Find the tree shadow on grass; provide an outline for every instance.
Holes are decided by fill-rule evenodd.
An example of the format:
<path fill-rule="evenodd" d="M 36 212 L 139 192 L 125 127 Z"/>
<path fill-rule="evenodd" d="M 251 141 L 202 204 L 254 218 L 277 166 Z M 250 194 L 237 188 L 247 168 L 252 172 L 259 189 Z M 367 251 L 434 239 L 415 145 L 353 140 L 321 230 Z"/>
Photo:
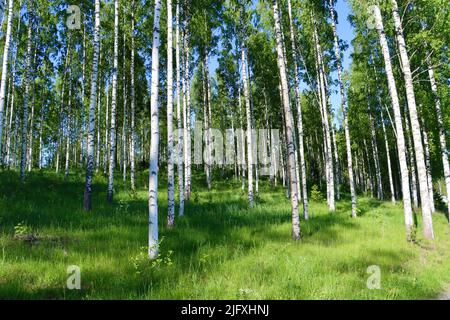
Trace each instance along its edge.
<path fill-rule="evenodd" d="M 210 192 L 200 187 L 196 192 L 199 199 L 186 204 L 186 216 L 176 219 L 176 226 L 171 229 L 166 228 L 167 204 L 165 199 L 159 203 L 159 217 L 160 237 L 165 239 L 161 245 L 161 253 L 164 258 L 170 250 L 174 252 L 173 260 L 176 264 L 176 271 L 164 272 L 155 271 L 143 277 L 134 277 L 131 259 L 139 254 L 148 241 L 148 211 L 146 199 L 133 198 L 117 201 L 112 205 L 106 204 L 106 182 L 99 177 L 94 185 L 93 204 L 94 210 L 90 213 L 83 213 L 82 208 L 83 182 L 75 179 L 64 180 L 59 176 L 36 174 L 29 177 L 25 185 L 16 184 L 8 187 L 8 192 L 3 193 L 6 200 L 22 201 L 20 206 L 11 206 L 11 212 L 2 217 L 11 233 L 16 222 L 23 220 L 33 227 L 41 229 L 55 226 L 69 234 L 82 231 L 83 241 L 69 244 L 68 251 L 80 257 L 91 256 L 95 254 L 107 255 L 118 270 L 112 271 L 101 268 L 84 270 L 86 279 L 92 279 L 96 290 L 113 290 L 118 283 L 122 283 L 121 292 L 141 293 L 145 294 L 149 287 L 155 292 L 164 286 L 176 286 L 181 277 L 193 270 L 201 274 L 207 272 L 202 269 L 205 252 L 218 252 L 216 256 L 208 258 L 207 264 L 213 269 L 226 261 L 242 257 L 252 250 L 273 242 L 285 244 L 290 242 L 290 229 L 291 215 L 289 201 L 275 191 L 253 208 L 249 208 L 245 193 L 241 192 L 239 182 L 222 187 L 215 188 Z M 301 221 L 304 242 L 312 241 L 328 246 L 339 241 L 340 236 L 336 227 L 359 228 L 357 222 L 349 218 L 347 213 L 351 208 L 343 204 L 338 213 L 322 214 L 315 216 L 308 221 Z M 61 297 L 64 292 L 55 288 L 38 288 L 30 293 L 19 284 L 14 295 L 20 297 L 24 295 L 42 298 L 49 298 L 53 295 Z M 30 253 L 27 258 L 33 260 L 52 261 L 52 254 L 40 256 Z M 88 286 L 79 294 L 83 297 L 89 296 L 94 290 Z M 60 250 L 49 246 L 40 250 Z M 0 190 L 6 188 L 2 182 Z M 125 280 L 114 280 L 121 277 Z M 13 175 L 12 180 L 18 177 Z M 160 193 L 166 192 L 163 188 Z"/>

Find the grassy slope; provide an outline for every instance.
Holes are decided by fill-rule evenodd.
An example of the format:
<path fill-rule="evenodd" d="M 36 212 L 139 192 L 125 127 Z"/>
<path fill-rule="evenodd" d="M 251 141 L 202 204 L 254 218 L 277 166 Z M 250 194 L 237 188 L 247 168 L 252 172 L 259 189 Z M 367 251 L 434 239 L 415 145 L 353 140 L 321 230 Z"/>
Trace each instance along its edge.
<path fill-rule="evenodd" d="M 188 215 L 176 221 L 177 227 L 168 231 L 164 226 L 167 207 L 165 188 L 160 190 L 160 223 L 162 236 L 161 259 L 152 264 L 145 257 L 147 238 L 147 196 L 144 187 L 133 196 L 120 185 L 116 189 L 116 202 L 112 207 L 106 204 L 106 180 L 102 177 L 96 177 L 93 213 L 83 213 L 82 204 L 84 173 L 71 176 L 67 182 L 51 173 L 33 173 L 24 186 L 19 185 L 16 173 L 0 173 L 0 298 L 72 298 L 166 299 L 178 298 L 186 299 L 411 299 L 436 297 L 450 280 L 450 232 L 444 215 L 439 213 L 434 216 L 436 240 L 433 244 L 422 241 L 419 216 L 418 244 L 409 244 L 405 242 L 402 207 L 365 198 L 359 201 L 361 213 L 357 219 L 350 218 L 349 201 L 338 202 L 337 213 L 329 214 L 324 203 L 311 203 L 312 220 L 302 223 L 303 240 L 297 244 L 290 241 L 290 206 L 281 189 L 271 191 L 263 187 L 258 205 L 252 209 L 247 208 L 245 194 L 241 191 L 239 183 L 222 182 L 211 192 L 207 192 L 198 181 L 194 183 L 194 192 L 191 203 L 187 207 Z M 81 266 L 82 291 L 65 290 L 67 275 L 66 270 L 69 265 Z M 369 265 L 378 265 L 381 269 L 381 290 L 369 290 L 366 286 Z M 21 222 L 29 228 L 24 232 L 36 234 L 40 240 L 33 245 L 14 238 L 14 227 Z M 140 184 L 144 186 L 147 177 L 142 174 Z"/>

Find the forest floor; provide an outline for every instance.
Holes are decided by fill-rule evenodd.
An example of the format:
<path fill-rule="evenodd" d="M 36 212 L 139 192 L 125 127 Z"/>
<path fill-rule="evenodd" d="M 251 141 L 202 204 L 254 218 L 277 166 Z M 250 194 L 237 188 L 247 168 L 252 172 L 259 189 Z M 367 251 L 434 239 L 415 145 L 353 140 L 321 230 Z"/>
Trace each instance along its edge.
<path fill-rule="evenodd" d="M 215 183 L 211 193 L 206 189 L 201 176 L 194 181 L 191 201 L 186 206 L 186 216 L 176 219 L 176 226 L 170 230 L 166 228 L 167 190 L 161 187 L 159 194 L 161 253 L 157 261 L 149 262 L 146 256 L 148 229 L 148 213 L 146 184 L 148 177 L 144 172 L 139 175 L 139 189 L 134 195 L 125 189 L 118 172 L 113 206 L 106 203 L 106 180 L 101 174 L 95 178 L 92 213 L 85 213 L 82 208 L 84 184 L 84 172 L 73 173 L 67 180 L 53 173 L 36 171 L 30 174 L 23 185 L 18 182 L 18 175 L 14 172 L 0 172 L 0 298 L 35 299 L 351 299 L 437 299 L 450 281 L 450 230 L 443 212 L 437 212 L 433 217 L 436 236 L 434 243 L 423 240 L 420 214 L 417 214 L 418 231 L 415 243 L 406 243 L 402 207 L 388 202 L 381 202 L 368 197 L 358 199 L 359 218 L 351 219 L 349 198 L 338 201 L 336 213 L 329 213 L 324 201 L 311 201 L 310 206 L 311 216 L 309 221 L 301 221 L 303 240 L 296 243 L 291 240 L 290 204 L 282 188 L 272 189 L 262 182 L 256 207 L 248 209 L 246 193 L 242 191 L 240 182 L 230 180 Z M 72 264 L 81 268 L 81 290 L 68 290 L 66 286 L 68 275 L 67 270 Z M 380 289 L 375 288 L 379 269 Z"/>

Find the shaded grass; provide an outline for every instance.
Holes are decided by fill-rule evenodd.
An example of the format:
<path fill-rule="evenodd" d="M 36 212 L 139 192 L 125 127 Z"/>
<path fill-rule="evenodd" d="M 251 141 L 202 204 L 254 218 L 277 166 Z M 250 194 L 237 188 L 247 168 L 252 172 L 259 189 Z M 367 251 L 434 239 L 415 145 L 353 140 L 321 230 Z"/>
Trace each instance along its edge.
<path fill-rule="evenodd" d="M 148 211 L 147 207 L 146 172 L 140 173 L 138 180 L 141 187 L 134 195 L 117 178 L 114 205 L 106 204 L 106 180 L 101 174 L 94 178 L 93 211 L 89 214 L 82 210 L 84 172 L 75 173 L 66 181 L 60 176 L 47 172 L 33 172 L 22 186 L 15 172 L 2 172 L 0 176 L 0 298 L 39 299 L 280 299 L 416 299 L 436 297 L 450 280 L 450 244 L 449 229 L 443 214 L 438 212 L 434 217 L 436 241 L 430 243 L 421 238 L 421 219 L 418 215 L 418 240 L 416 244 L 405 243 L 402 206 L 367 198 L 359 199 L 360 217 L 352 220 L 350 204 L 346 201 L 338 202 L 336 213 L 329 213 L 325 203 L 311 203 L 311 220 L 302 222 L 302 241 L 295 243 L 291 241 L 290 204 L 281 188 L 273 190 L 262 182 L 258 203 L 254 208 L 248 208 L 246 195 L 238 181 L 229 180 L 215 182 L 213 190 L 208 193 L 200 176 L 195 179 L 191 201 L 186 207 L 187 215 L 176 220 L 176 228 L 166 229 L 167 195 L 163 173 L 159 195 L 161 254 L 158 260 L 150 262 L 146 257 Z M 81 267 L 82 290 L 66 290 L 67 268 L 70 264 Z M 369 290 L 365 284 L 369 276 L 366 269 L 371 265 L 378 265 L 381 271 L 381 290 Z M 27 242 L 14 237 L 15 228 L 19 223 L 25 227 L 25 233 L 34 235 L 37 241 Z"/>

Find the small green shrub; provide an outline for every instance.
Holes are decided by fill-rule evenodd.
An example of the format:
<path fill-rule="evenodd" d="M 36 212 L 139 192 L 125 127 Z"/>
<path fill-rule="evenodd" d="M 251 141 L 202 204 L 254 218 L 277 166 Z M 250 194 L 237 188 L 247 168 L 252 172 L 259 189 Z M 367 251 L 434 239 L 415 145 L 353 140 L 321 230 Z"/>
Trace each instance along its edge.
<path fill-rule="evenodd" d="M 22 221 L 15 226 L 14 227 L 14 237 L 23 236 L 29 233 L 29 227 L 25 224 Z"/>
<path fill-rule="evenodd" d="M 317 185 L 313 185 L 311 191 L 311 200 L 315 202 L 320 202 L 324 201 L 324 198 L 322 194 Z"/>

